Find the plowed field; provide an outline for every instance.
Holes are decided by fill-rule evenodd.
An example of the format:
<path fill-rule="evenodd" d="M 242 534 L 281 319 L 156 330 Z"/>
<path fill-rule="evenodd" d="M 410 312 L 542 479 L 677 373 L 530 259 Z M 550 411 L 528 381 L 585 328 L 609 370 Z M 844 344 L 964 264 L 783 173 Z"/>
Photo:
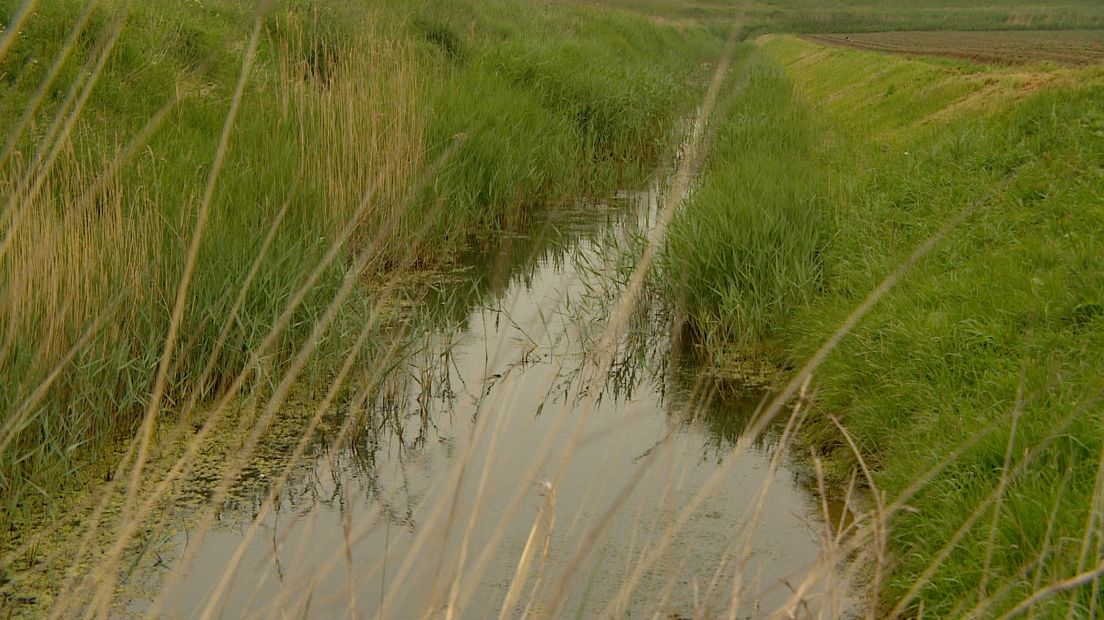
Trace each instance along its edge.
<path fill-rule="evenodd" d="M 1099 30 L 1083 31 L 979 31 L 973 32 L 929 31 L 857 33 L 846 33 L 806 36 L 808 40 L 823 44 L 902 54 L 952 57 L 993 64 L 1023 64 L 1040 61 L 1048 61 L 1070 65 L 1083 65 L 1104 62 L 1104 31 Z"/>

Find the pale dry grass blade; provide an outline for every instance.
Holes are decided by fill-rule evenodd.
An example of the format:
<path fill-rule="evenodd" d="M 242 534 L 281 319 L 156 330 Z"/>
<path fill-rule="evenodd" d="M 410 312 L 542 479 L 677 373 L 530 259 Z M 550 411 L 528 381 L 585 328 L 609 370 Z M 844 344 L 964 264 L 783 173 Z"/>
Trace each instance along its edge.
<path fill-rule="evenodd" d="M 1024 404 L 1024 386 L 1027 360 L 1023 359 L 1013 407 L 1011 426 L 1002 465 L 1001 476 L 998 482 L 997 500 L 994 507 L 992 520 L 990 525 L 978 595 L 981 600 L 987 596 L 987 591 L 993 552 L 996 545 L 997 530 L 1001 512 L 1002 505 L 1008 482 L 1007 473 L 1010 469 L 1016 435 Z"/>
<path fill-rule="evenodd" d="M 1039 554 L 1038 562 L 1042 564 L 1049 558 L 1054 545 L 1057 520 L 1071 476 L 1073 470 L 1067 470 L 1064 474 L 1058 489 L 1055 500 L 1049 515 L 1046 533 L 1043 538 L 1043 546 Z M 1036 571 L 1032 581 L 1032 591 L 1039 591 L 1042 587 L 1042 583 L 1044 576 L 1042 571 Z M 1027 609 L 1027 616 L 1030 618 L 1034 616 L 1034 605 Z"/>
<path fill-rule="evenodd" d="M 518 560 L 517 566 L 500 609 L 499 620 L 504 620 L 514 616 L 516 605 L 519 603 L 523 588 L 531 571 L 534 561 L 539 557 L 542 565 L 548 559 L 555 525 L 555 490 L 549 485 L 545 484 L 542 490 L 545 499 L 535 521 Z M 529 601 L 521 614 L 522 617 L 529 617 L 539 584 L 539 580 L 534 583 Z"/>
<path fill-rule="evenodd" d="M 558 601 L 566 601 L 571 578 L 577 577 L 578 570 L 585 558 L 595 550 L 595 544 L 609 525 L 615 515 L 621 510 L 646 474 L 650 471 L 651 466 L 657 461 L 673 439 L 673 435 L 668 435 L 640 462 L 640 466 L 626 485 L 621 489 L 609 508 L 603 512 L 591 527 L 581 538 L 573 555 L 562 572 L 560 582 L 554 590 L 551 600 Z"/>
<path fill-rule="evenodd" d="M 12 14 L 5 29 L 0 37 L 0 61 L 2 61 L 16 38 L 21 34 L 23 25 L 27 18 L 32 14 L 39 4 L 39 0 L 25 0 L 13 14 Z"/>
<path fill-rule="evenodd" d="M 394 581 L 398 584 L 406 583 L 423 546 L 432 542 L 445 545 L 457 516 L 455 512 L 457 490 L 462 481 L 459 477 L 470 467 L 476 466 L 471 462 L 473 444 L 468 444 L 457 462 L 452 478 L 442 486 L 450 500 L 438 502 L 401 566 Z M 469 582 L 457 602 L 462 609 L 474 591 L 478 578 L 485 570 L 506 531 L 505 525 L 514 517 L 527 492 L 526 487 L 520 487 L 515 492 L 508 507 L 500 519 L 500 527 L 494 529 L 490 541 L 484 543 L 484 549 L 470 570 L 459 566 L 451 571 L 454 577 L 461 575 Z M 498 415 L 494 426 L 489 429 L 485 425 L 491 411 L 510 411 L 512 401 L 518 396 L 519 385 L 512 384 L 510 390 L 499 393 L 493 401 L 487 400 L 486 393 L 481 393 L 477 406 L 476 423 L 472 436 L 479 438 L 489 432 L 494 436 L 505 419 Z M 523 479 L 532 481 L 548 459 L 554 438 L 562 427 L 570 410 L 570 398 L 560 412 L 556 429 L 549 433 L 544 443 L 533 455 L 528 470 Z M 432 586 L 423 606 L 427 613 L 444 608 L 446 603 L 436 603 L 441 595 L 440 588 Z M 378 615 L 386 617 L 391 606 L 399 594 L 393 590 L 384 595 Z M 438 583 L 445 570 L 444 558 L 439 558 L 431 581 Z M 493 358 L 497 359 L 505 353 L 506 341 L 499 341 Z M 538 326 L 547 329 L 547 322 L 537 316 Z M 483 364 L 489 365 L 492 359 L 488 350 Z M 528 331 L 510 320 L 515 328 L 524 333 Z M 527 339 L 534 344 L 538 339 L 531 335 Z M 439 534 L 434 533 L 439 529 L 444 530 Z M 551 414 L 546 410 L 544 415 Z"/>
<path fill-rule="evenodd" d="M 130 474 L 122 516 L 122 522 L 130 521 L 136 508 L 137 496 L 148 459 L 150 446 L 160 410 L 179 329 L 182 320 L 202 241 L 208 221 L 215 188 L 228 150 L 231 131 L 236 121 L 242 98 L 254 62 L 266 5 L 262 4 L 258 9 L 252 34 L 244 55 L 242 67 L 209 174 L 204 195 L 199 205 L 182 276 L 178 286 L 170 322 L 151 395 L 138 436 L 138 446 Z M 110 598 L 114 591 L 116 578 L 115 568 L 122 555 L 129 536 L 122 536 L 107 556 L 104 585 L 98 589 L 96 600 L 89 608 L 88 616 L 106 617 L 109 612 Z"/>
<path fill-rule="evenodd" d="M 1083 586 L 1094 582 L 1104 576 L 1104 559 L 1093 568 L 1063 580 L 1051 583 L 1021 602 L 1008 612 L 1002 615 L 999 620 L 1005 620 L 1019 616 L 1038 603 L 1044 601 L 1057 595 Z"/>
<path fill-rule="evenodd" d="M 0 166 L 6 164 L 27 125 L 33 118 L 41 102 L 77 43 L 80 35 L 84 30 L 88 23 L 94 8 L 99 0 L 88 0 L 85 8 L 77 19 L 51 67 L 30 99 L 18 121 L 10 128 L 4 144 L 0 149 Z M 0 61 L 4 55 L 0 53 Z"/>
<path fill-rule="evenodd" d="M 874 575 L 867 596 L 868 607 L 867 612 L 868 617 L 873 617 L 877 614 L 880 605 L 879 596 L 882 588 L 883 574 L 886 564 L 888 536 L 888 522 L 884 495 L 878 488 L 873 474 L 853 437 L 836 416 L 828 416 L 832 423 L 840 432 L 859 465 L 868 486 L 870 496 L 874 498 L 875 508 L 875 515 L 872 521 L 875 557 L 874 562 Z"/>
<path fill-rule="evenodd" d="M 56 362 L 53 368 L 34 390 L 7 416 L 3 428 L 0 428 L 0 453 L 2 453 L 15 438 L 33 410 L 47 394 L 54 383 L 63 373 L 76 354 L 80 352 L 97 333 L 106 320 L 114 317 L 114 311 L 123 300 L 123 296 L 120 294 L 115 296 L 96 317 L 68 351 Z M 154 115 L 143 128 L 118 155 L 106 172 L 99 177 L 86 195 L 85 202 L 92 200 L 94 196 L 102 192 L 110 179 L 114 178 L 121 166 L 132 157 L 137 150 L 146 143 L 155 131 L 160 127 L 178 101 L 173 98 Z"/>
<path fill-rule="evenodd" d="M 975 509 L 944 544 L 940 551 L 935 554 L 925 569 L 889 612 L 888 617 L 896 618 L 905 613 L 911 603 L 920 593 L 965 536 L 969 533 L 971 529 L 993 506 L 1000 490 L 999 486 L 991 491 L 980 501 Z M 1045 449 L 1073 423 L 1079 415 L 1099 402 L 1104 395 L 1104 391 L 1097 391 L 1092 397 L 1081 403 L 1081 406 L 1071 412 L 1053 426 L 1052 433 L 1044 440 L 1034 445 L 1025 452 L 1015 468 L 1005 473 L 1010 484 L 1044 453 Z"/>
<path fill-rule="evenodd" d="M 70 86 L 68 93 L 38 149 L 22 180 L 12 194 L 2 213 L 7 228 L 0 242 L 0 260 L 5 257 L 28 209 L 36 203 L 49 177 L 49 173 L 66 144 L 92 93 L 123 31 L 131 0 L 127 0 L 87 65 L 88 69 L 80 73 Z"/>
<path fill-rule="evenodd" d="M 833 515 L 828 503 L 828 489 L 822 459 L 814 454 L 811 460 L 813 464 L 817 485 L 821 521 L 824 529 L 822 537 L 822 545 L 829 560 L 828 577 L 837 581 L 830 583 L 828 588 L 829 598 L 829 612 L 834 617 L 840 617 L 843 612 L 843 601 L 844 593 L 852 588 L 846 580 L 846 576 L 836 574 L 838 568 L 843 562 L 841 547 L 846 532 L 845 524 L 847 509 L 846 502 L 840 512 L 839 522 L 833 528 Z"/>
<path fill-rule="evenodd" d="M 195 536 L 199 541 L 204 538 L 212 526 L 219 506 L 227 497 L 234 481 L 257 447 L 263 435 L 287 398 L 297 378 L 321 342 L 323 334 L 328 330 L 346 301 L 359 283 L 359 279 L 371 261 L 375 259 L 380 248 L 378 243 L 371 243 L 357 254 L 356 260 L 347 269 L 340 287 L 313 326 L 310 334 L 295 355 L 274 391 L 267 401 L 260 416 L 255 420 L 239 452 L 230 459 L 217 485 L 212 493 L 209 504 L 197 527 Z M 410 196 L 416 196 L 418 191 L 456 151 L 463 138 L 458 138 L 453 144 L 424 175 L 422 180 L 416 185 Z M 376 241 L 385 240 L 399 219 L 395 215 L 378 233 Z M 183 566 L 187 566 L 195 554 L 190 549 L 181 560 Z M 152 605 L 152 614 L 159 613 L 163 601 L 161 596 Z M 345 229 L 350 235 L 356 224 L 355 218 Z M 227 401 L 237 391 L 233 389 L 223 400 Z M 287 322 L 280 321 L 277 326 L 281 331 Z M 336 256 L 337 249 L 333 249 L 330 259 Z"/>
<path fill-rule="evenodd" d="M 1090 561 L 1090 553 L 1095 557 L 1100 557 L 1101 540 L 1104 536 L 1101 531 L 1102 525 L 1101 511 L 1104 506 L 1104 449 L 1099 456 L 1097 469 L 1093 487 L 1093 493 L 1082 536 L 1076 569 L 1079 574 L 1085 570 Z M 1095 616 L 1096 596 L 1090 598 L 1090 615 Z M 1072 603 L 1067 617 L 1073 617 L 1074 611 Z M 1097 580 L 1093 579 L 1094 593 L 1098 587 Z M 1094 538 L 1096 542 L 1095 549 L 1093 544 Z"/>
<path fill-rule="evenodd" d="M 452 620 L 459 611 L 458 600 L 461 592 L 460 585 L 463 568 L 468 555 L 479 512 L 479 508 L 485 495 L 491 473 L 491 457 L 488 455 L 488 462 L 484 464 L 476 491 L 474 504 L 475 508 L 471 510 L 467 525 L 461 541 L 461 547 L 456 563 L 457 568 L 449 586 L 448 602 L 445 607 L 445 619 Z M 489 455 L 494 454 L 498 445 L 502 438 L 502 430 L 505 426 L 506 416 L 499 416 L 500 424 L 496 424 L 490 438 L 487 451 Z M 554 493 L 556 487 L 545 482 L 546 493 Z M 459 484 L 457 488 L 457 495 L 461 488 Z"/>
<path fill-rule="evenodd" d="M 506 526 L 516 515 L 521 507 L 521 503 L 528 494 L 526 488 L 518 488 L 515 492 L 508 509 L 499 521 L 499 526 L 473 566 L 469 575 L 476 576 L 484 574 L 489 564 L 496 554 L 499 545 L 507 530 Z M 569 404 L 571 400 L 566 400 L 559 413 L 559 424 L 555 427 L 555 431 L 549 434 L 549 439 L 534 456 L 525 479 L 535 479 L 539 472 L 551 463 L 552 438 L 564 428 L 571 412 Z M 460 608 L 464 608 L 475 595 L 479 580 L 478 578 L 468 578 L 468 584 L 459 601 Z M 537 589 L 535 584 L 527 608 L 533 608 L 536 604 Z M 542 479 L 537 489 L 552 488 L 552 483 Z M 562 363 L 555 375 L 558 377 L 563 368 Z M 571 458 L 565 452 L 560 458 Z M 575 523 L 570 523 L 568 528 L 573 529 Z M 616 426 L 611 426 L 610 431 L 614 430 Z M 525 584 L 518 584 L 519 589 Z"/>
<path fill-rule="evenodd" d="M 802 387 L 799 398 L 794 405 L 778 443 L 770 460 L 768 468 L 754 502 L 749 509 L 744 542 L 738 557 L 727 617 L 732 620 L 737 618 L 742 602 L 744 577 L 752 552 L 759 521 L 762 517 L 768 490 L 774 482 L 775 476 L 783 458 L 788 452 L 791 440 L 800 427 L 808 408 L 807 393 L 811 379 L 810 377 Z"/>

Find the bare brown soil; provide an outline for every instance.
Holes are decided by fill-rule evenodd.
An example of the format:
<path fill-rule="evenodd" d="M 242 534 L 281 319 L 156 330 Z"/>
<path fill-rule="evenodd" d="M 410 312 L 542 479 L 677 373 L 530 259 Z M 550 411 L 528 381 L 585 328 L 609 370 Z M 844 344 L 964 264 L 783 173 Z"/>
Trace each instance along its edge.
<path fill-rule="evenodd" d="M 821 44 L 909 55 L 938 56 L 956 58 L 989 64 L 1014 65 L 1045 61 L 1066 65 L 1086 65 L 1104 62 L 1104 30 L 1083 30 L 1079 31 L 976 31 L 970 32 L 920 31 L 860 33 L 846 33 L 805 36 L 807 40 Z"/>

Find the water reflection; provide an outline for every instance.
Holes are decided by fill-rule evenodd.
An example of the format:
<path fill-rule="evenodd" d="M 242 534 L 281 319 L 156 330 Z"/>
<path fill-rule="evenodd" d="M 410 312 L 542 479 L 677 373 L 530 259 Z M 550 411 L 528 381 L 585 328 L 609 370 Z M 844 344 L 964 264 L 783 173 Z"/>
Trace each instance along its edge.
<path fill-rule="evenodd" d="M 445 603 L 468 617 L 541 609 L 585 616 L 600 612 L 633 585 L 622 612 L 692 615 L 727 602 L 738 582 L 747 594 L 746 612 L 787 598 L 779 579 L 815 562 L 819 547 L 804 523 L 813 508 L 804 490 L 785 477 L 768 489 L 762 509 L 769 517 L 755 532 L 753 569 L 738 579 L 734 558 L 748 510 L 769 472 L 769 453 L 763 449 L 740 455 L 730 474 L 680 531 L 669 530 L 680 510 L 711 477 L 764 397 L 703 376 L 663 305 L 649 295 L 635 309 L 608 373 L 599 374 L 593 351 L 655 217 L 658 192 L 624 193 L 608 203 L 567 206 L 485 252 L 473 252 L 458 270 L 400 292 L 405 315 L 389 326 L 391 342 L 403 343 L 394 363 L 367 367 L 359 389 L 329 413 L 306 458 L 279 494 L 276 509 L 262 521 L 263 536 L 242 537 L 268 493 L 263 485 L 223 506 L 220 527 L 203 541 L 191 566 L 174 568 L 174 582 L 165 596 L 170 616 L 190 616 L 205 606 L 239 544 L 246 557 L 215 607 L 230 616 L 294 613 L 410 616 Z M 354 421 L 347 441 L 335 441 L 333 429 Z M 662 547 L 662 561 L 647 567 L 641 560 Z"/>

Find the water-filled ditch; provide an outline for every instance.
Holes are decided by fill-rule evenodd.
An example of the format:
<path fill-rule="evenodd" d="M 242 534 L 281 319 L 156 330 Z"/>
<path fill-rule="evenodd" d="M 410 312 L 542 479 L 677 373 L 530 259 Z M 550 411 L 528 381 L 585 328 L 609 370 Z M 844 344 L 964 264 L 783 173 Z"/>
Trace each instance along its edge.
<path fill-rule="evenodd" d="M 654 223 L 661 191 L 623 193 L 603 204 L 579 204 L 552 212 L 528 234 L 503 239 L 493 251 L 470 256 L 463 269 L 407 300 L 406 313 L 433 318 L 360 410 L 348 441 L 319 440 L 280 494 L 272 512 L 257 517 L 264 496 L 238 497 L 221 511 L 217 526 L 199 542 L 182 530 L 171 545 L 175 556 L 195 555 L 186 567 L 169 559 L 157 605 L 169 616 L 278 617 L 417 617 L 447 615 L 476 618 L 519 615 L 587 617 L 601 615 L 679 617 L 726 614 L 738 587 L 740 617 L 759 616 L 784 604 L 821 551 L 815 524 L 820 506 L 783 459 L 770 474 L 777 429 L 731 457 L 742 426 L 762 401 L 763 393 L 711 380 L 699 372 L 661 303 L 646 293 L 620 338 L 608 372 L 600 372 L 594 352 L 646 232 Z M 682 513 L 726 458 L 734 459 L 720 483 L 690 515 Z M 145 601 L 134 603 L 133 612 L 148 609 Z"/>

